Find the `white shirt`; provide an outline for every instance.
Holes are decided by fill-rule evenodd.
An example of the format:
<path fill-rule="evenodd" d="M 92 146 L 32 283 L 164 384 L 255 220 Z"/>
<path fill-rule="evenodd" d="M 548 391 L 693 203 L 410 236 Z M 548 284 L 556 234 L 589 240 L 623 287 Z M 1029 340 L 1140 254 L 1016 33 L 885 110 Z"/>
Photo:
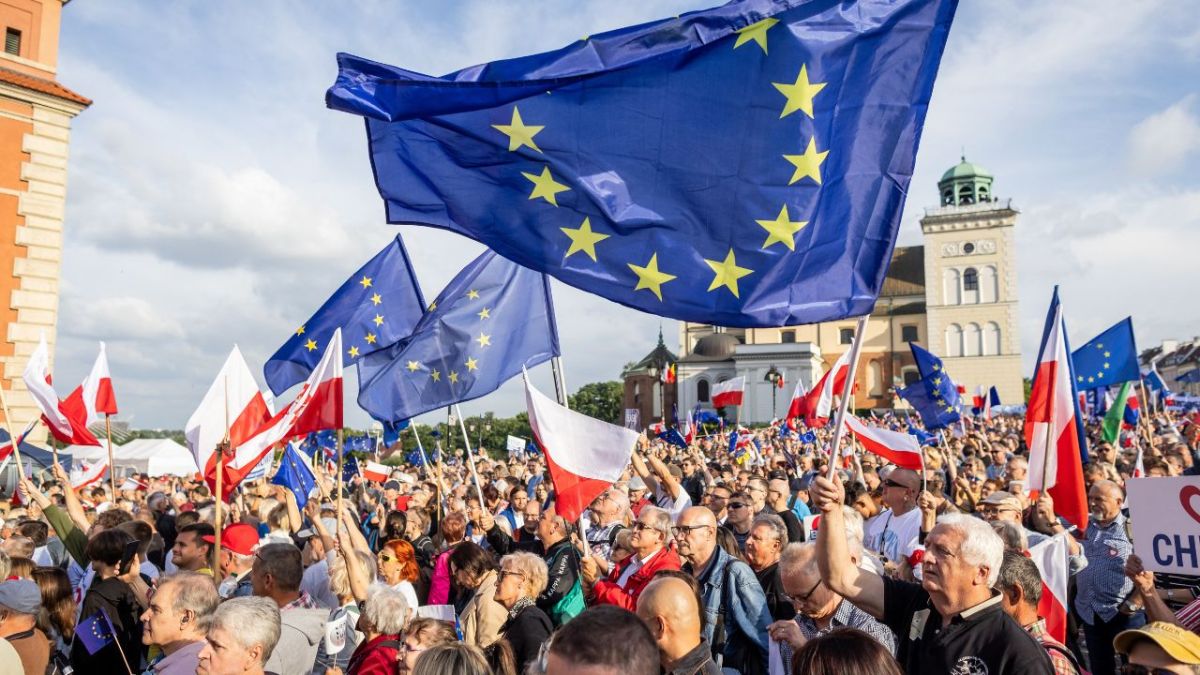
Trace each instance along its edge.
<path fill-rule="evenodd" d="M 328 556 L 337 555 L 331 551 L 326 558 L 319 561 L 305 569 L 302 578 L 300 589 L 309 594 L 320 607 L 330 609 L 341 606 L 330 587 L 328 571 Z"/>
<path fill-rule="evenodd" d="M 864 547 L 877 552 L 890 561 L 899 561 L 903 555 L 906 546 L 919 536 L 921 517 L 920 509 L 914 508 L 898 517 L 889 509 L 875 516 L 866 523 L 864 530 Z"/>
<path fill-rule="evenodd" d="M 644 558 L 634 558 L 628 566 L 626 566 L 618 580 L 618 586 L 624 589 L 631 577 L 657 555 L 665 549 L 660 549 Z"/>
<path fill-rule="evenodd" d="M 408 581 L 402 581 L 391 587 L 395 590 L 400 591 L 408 603 L 410 609 L 415 610 L 419 605 L 419 603 L 415 589 L 412 583 Z"/>

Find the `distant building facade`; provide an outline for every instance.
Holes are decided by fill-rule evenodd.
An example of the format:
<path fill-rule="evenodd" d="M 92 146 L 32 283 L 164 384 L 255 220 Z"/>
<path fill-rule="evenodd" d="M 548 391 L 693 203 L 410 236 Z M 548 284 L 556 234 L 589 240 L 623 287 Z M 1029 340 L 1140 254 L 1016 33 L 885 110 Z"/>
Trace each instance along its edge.
<path fill-rule="evenodd" d="M 1177 379 L 1187 374 L 1200 370 L 1200 336 L 1189 340 L 1164 340 L 1160 346 L 1143 351 L 1139 357 L 1142 368 L 1148 368 L 1153 365 L 1169 390 L 1193 396 L 1200 396 L 1200 382 L 1181 382 Z"/>

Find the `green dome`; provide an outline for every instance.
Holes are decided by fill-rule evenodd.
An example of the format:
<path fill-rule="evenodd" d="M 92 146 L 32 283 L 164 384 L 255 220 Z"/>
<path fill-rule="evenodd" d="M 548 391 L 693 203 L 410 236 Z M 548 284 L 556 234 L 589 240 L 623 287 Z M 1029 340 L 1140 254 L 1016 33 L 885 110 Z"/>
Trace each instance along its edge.
<path fill-rule="evenodd" d="M 954 179 L 973 178 L 993 178 L 992 174 L 980 166 L 976 164 L 966 161 L 964 156 L 961 162 L 945 172 L 939 182 L 943 182 Z"/>

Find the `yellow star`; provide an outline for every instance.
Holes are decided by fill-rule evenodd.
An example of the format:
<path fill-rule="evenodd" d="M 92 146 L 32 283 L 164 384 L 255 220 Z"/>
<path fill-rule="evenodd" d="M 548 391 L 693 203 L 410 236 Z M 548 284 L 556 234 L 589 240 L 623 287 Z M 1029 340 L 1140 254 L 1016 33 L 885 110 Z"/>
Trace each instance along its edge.
<path fill-rule="evenodd" d="M 352 346 L 348 351 L 348 355 L 352 358 L 356 358 L 360 355 L 357 346 Z"/>
<path fill-rule="evenodd" d="M 936 377 L 938 378 L 933 378 L 931 381 L 934 386 L 940 386 L 940 385 L 942 381 L 940 377 Z"/>
<path fill-rule="evenodd" d="M 365 341 L 369 344 L 376 344 L 377 339 L 376 335 L 372 333 L 368 333 L 365 338 Z"/>
<path fill-rule="evenodd" d="M 1103 371 L 1098 371 L 1097 376 L 1097 377 L 1102 379 L 1104 376 L 1104 375 Z"/>
<path fill-rule="evenodd" d="M 829 151 L 817 152 L 815 138 L 810 140 L 803 155 L 784 155 L 783 158 L 795 166 L 795 172 L 789 181 L 789 185 L 793 184 L 806 177 L 812 178 L 819 186 L 822 182 L 820 168 Z"/>
<path fill-rule="evenodd" d="M 1079 382 L 1083 382 L 1084 379 L 1083 376 L 1077 376 L 1077 381 Z"/>
<path fill-rule="evenodd" d="M 941 369 L 941 365 L 939 364 L 934 364 L 933 366 L 933 370 L 936 371 L 942 370 Z"/>
<path fill-rule="evenodd" d="M 295 335 L 298 336 L 304 334 L 305 330 L 305 326 L 301 326 L 296 330 Z"/>
<path fill-rule="evenodd" d="M 305 346 L 308 351 L 315 351 L 318 347 L 317 343 L 314 340 L 310 339 L 306 342 Z"/>
<path fill-rule="evenodd" d="M 428 311 L 432 312 L 436 309 L 437 305 L 436 301 L 432 302 L 431 302 L 428 308 Z"/>
<path fill-rule="evenodd" d="M 595 263 L 596 259 L 595 244 L 612 236 L 606 234 L 594 233 L 590 224 L 590 218 L 585 218 L 579 229 L 573 229 L 564 227 L 560 230 L 572 240 L 564 259 L 577 252 L 585 252 Z"/>
<path fill-rule="evenodd" d="M 1098 349 L 1103 349 L 1103 344 L 1101 343 L 1097 343 L 1097 345 L 1096 345 Z"/>
<path fill-rule="evenodd" d="M 704 260 L 714 272 L 714 278 L 707 291 L 712 291 L 722 286 L 728 288 L 736 297 L 740 297 L 737 283 L 739 279 L 752 273 L 752 269 L 737 267 L 733 251 L 731 247 L 724 261 Z"/>
<path fill-rule="evenodd" d="M 472 358 L 468 358 L 465 365 L 469 371 L 473 371 L 477 369 L 477 359 Z"/>
<path fill-rule="evenodd" d="M 467 297 L 469 299 L 478 299 L 479 295 L 478 291 L 474 289 L 468 290 Z"/>
<path fill-rule="evenodd" d="M 476 314 L 481 320 L 490 318 L 490 308 L 484 307 L 481 311 Z"/>
<path fill-rule="evenodd" d="M 1107 358 L 1111 357 L 1111 353 L 1107 351 L 1104 352 L 1104 357 Z"/>
<path fill-rule="evenodd" d="M 434 382 L 439 382 L 441 378 L 441 373 L 435 369 L 431 371 L 431 377 Z"/>
<path fill-rule="evenodd" d="M 1107 362 L 1103 364 L 1104 369 L 1109 369 L 1110 367 L 1110 363 Z"/>
<path fill-rule="evenodd" d="M 543 172 L 539 175 L 523 172 L 521 174 L 534 184 L 534 188 L 529 197 L 530 200 L 541 197 L 554 206 L 558 206 L 556 198 L 557 193 L 570 190 L 566 185 L 556 182 L 553 178 L 548 167 L 543 167 Z"/>
<path fill-rule="evenodd" d="M 452 383 L 457 383 L 459 378 L 457 371 L 450 371 L 449 376 L 449 381 Z"/>
<path fill-rule="evenodd" d="M 768 237 L 762 246 L 763 250 L 775 243 L 782 243 L 790 250 L 795 251 L 794 235 L 807 225 L 807 221 L 790 221 L 786 203 L 775 220 L 756 220 L 756 222 L 768 232 Z"/>
<path fill-rule="evenodd" d="M 514 106 L 510 125 L 493 125 L 491 126 L 509 137 L 508 151 L 515 151 L 523 146 L 527 146 L 540 153 L 541 151 L 533 140 L 534 136 L 544 129 L 545 126 L 525 125 L 516 106 Z"/>
<path fill-rule="evenodd" d="M 384 321 L 384 319 L 382 315 L 377 314 L 374 318 L 373 321 L 377 326 L 381 325 Z"/>
<path fill-rule="evenodd" d="M 481 333 L 479 337 L 475 341 L 479 342 L 481 347 L 491 346 L 490 337 L 489 335 Z"/>
<path fill-rule="evenodd" d="M 1090 383 L 1094 382 L 1094 378 L 1089 376 L 1088 378 L 1088 382 Z"/>
<path fill-rule="evenodd" d="M 768 18 L 749 25 L 737 31 L 738 37 L 733 48 L 735 49 L 751 41 L 753 41 L 760 46 L 764 54 L 768 53 L 768 49 L 766 32 L 780 21 L 778 19 Z"/>
<path fill-rule="evenodd" d="M 826 85 L 826 83 L 811 83 L 809 80 L 805 64 L 803 64 L 794 84 L 772 83 L 777 90 L 784 95 L 787 100 L 783 110 L 780 115 L 780 119 L 800 110 L 805 112 L 810 118 L 814 118 L 813 105 L 813 99 Z"/>
<path fill-rule="evenodd" d="M 372 296 L 371 300 L 373 305 L 377 305 L 381 304 L 382 300 L 381 295 L 375 292 Z"/>
<path fill-rule="evenodd" d="M 662 301 L 661 285 L 676 278 L 676 275 L 667 274 L 658 270 L 657 255 L 655 252 L 645 267 L 632 264 L 627 264 L 638 277 L 638 283 L 634 290 L 649 289 Z"/>
<path fill-rule="evenodd" d="M 364 275 L 358 283 L 363 286 L 364 290 L 369 287 L 372 286 L 372 279 Z"/>
<path fill-rule="evenodd" d="M 420 366 L 419 362 L 415 361 L 408 361 L 406 368 L 411 372 L 418 370 Z"/>

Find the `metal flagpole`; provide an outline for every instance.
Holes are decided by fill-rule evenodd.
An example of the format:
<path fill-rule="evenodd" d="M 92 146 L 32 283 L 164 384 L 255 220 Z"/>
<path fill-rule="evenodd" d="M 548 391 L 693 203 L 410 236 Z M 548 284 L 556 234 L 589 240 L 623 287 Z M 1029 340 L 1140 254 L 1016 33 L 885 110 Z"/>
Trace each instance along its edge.
<path fill-rule="evenodd" d="M 554 383 L 559 404 L 565 408 L 569 409 L 569 404 L 565 379 L 565 375 L 562 365 L 561 357 L 556 356 L 551 358 L 551 364 Z M 580 513 L 577 526 L 579 529 L 579 537 L 582 543 L 583 551 L 584 556 L 590 555 L 590 546 L 587 539 L 586 530 L 582 513 Z M 529 378 L 526 372 L 524 377 Z"/>
<path fill-rule="evenodd" d="M 219 559 L 221 549 L 222 531 L 223 477 L 225 470 L 223 452 L 225 447 L 231 440 L 231 429 L 228 388 L 228 375 L 224 375 L 223 379 L 224 393 L 225 427 L 226 432 L 224 440 L 218 444 L 215 450 L 215 465 L 216 474 L 215 485 L 216 493 L 214 503 L 214 539 L 213 558 Z M 114 470 L 110 463 L 110 471 Z"/>
<path fill-rule="evenodd" d="M 461 411 L 457 403 L 455 403 L 454 408 L 464 440 L 465 446 L 470 468 L 477 492 L 481 509 L 486 507 L 474 458 L 470 446 L 470 442 Z"/>
<path fill-rule="evenodd" d="M 105 426 L 108 450 L 109 468 L 110 481 L 114 503 L 117 501 L 117 491 L 115 475 L 114 455 L 112 446 L 111 425 L 111 415 L 106 413 L 105 418 Z M 57 464 L 57 451 L 55 454 L 55 461 Z"/>
<path fill-rule="evenodd" d="M 854 338 L 852 342 L 847 370 L 847 376 L 844 385 L 835 422 L 834 433 L 831 443 L 830 464 L 827 477 L 832 480 L 837 469 L 836 463 L 840 453 L 840 443 L 845 430 L 844 423 L 854 384 L 857 364 L 865 334 L 869 315 L 858 317 Z M 836 372 L 834 376 L 836 381 Z"/>

